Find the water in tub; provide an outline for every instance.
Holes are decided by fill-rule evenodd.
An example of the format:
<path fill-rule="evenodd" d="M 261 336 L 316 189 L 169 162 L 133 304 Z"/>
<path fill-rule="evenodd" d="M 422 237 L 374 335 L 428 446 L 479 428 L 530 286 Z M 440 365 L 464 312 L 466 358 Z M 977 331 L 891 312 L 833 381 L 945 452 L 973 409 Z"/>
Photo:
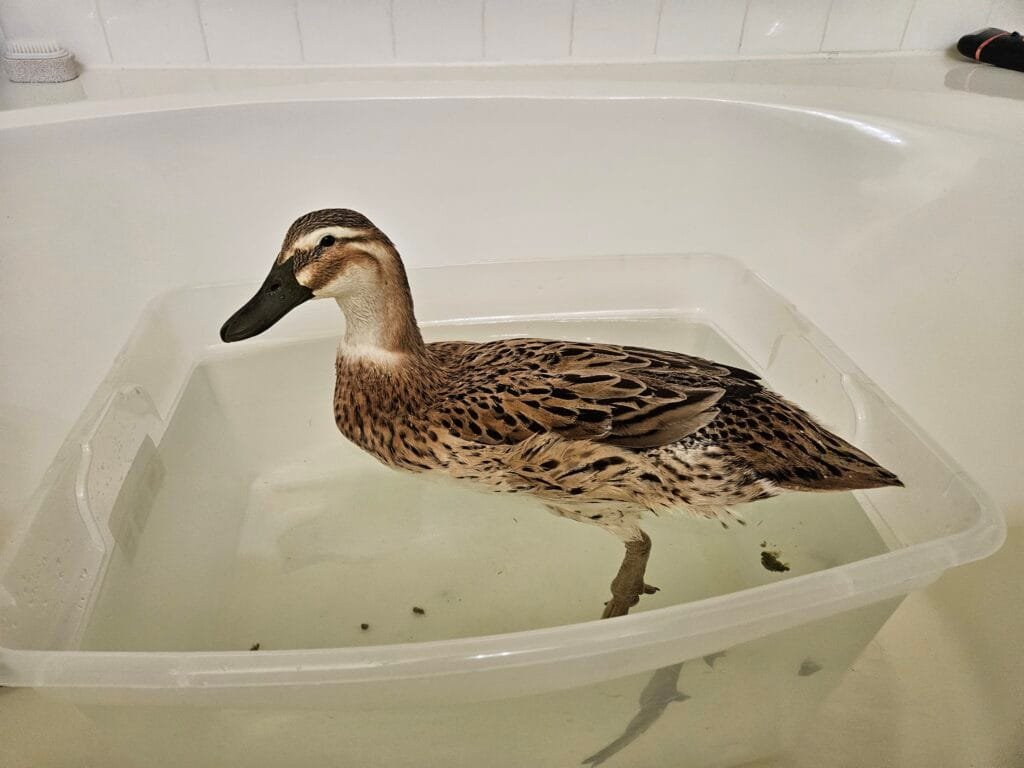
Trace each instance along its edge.
<path fill-rule="evenodd" d="M 597 619 L 621 556 L 621 542 L 599 529 L 555 517 L 530 499 L 479 493 L 462 486 L 391 471 L 338 435 L 331 413 L 335 338 L 245 348 L 201 362 L 191 377 L 157 450 L 162 470 L 160 484 L 141 485 L 136 503 L 146 508 L 144 529 L 126 546 L 117 546 L 82 644 L 94 650 L 198 650 L 314 648 L 413 642 L 515 631 Z M 647 580 L 662 591 L 643 598 L 634 613 L 722 594 L 862 559 L 886 550 L 880 536 L 851 494 L 789 494 L 740 508 L 748 524 L 723 529 L 718 523 L 681 517 L 653 517 L 644 524 L 654 542 Z M 630 320 L 527 321 L 436 326 L 426 329 L 427 338 L 484 340 L 510 334 L 595 340 L 678 350 L 741 366 L 750 365 L 714 328 L 679 316 Z M 789 631 L 772 642 L 790 642 L 793 663 L 778 673 L 788 682 L 829 667 L 829 653 L 847 662 L 851 651 L 837 647 L 801 648 L 801 635 Z M 623 697 L 622 710 L 642 718 L 646 677 Z M 668 698 L 661 702 L 657 690 L 648 695 L 648 713 L 683 701 L 664 680 Z M 616 715 L 628 744 L 631 716 Z M 697 666 L 710 671 L 725 661 L 711 657 Z M 861 648 L 865 639 L 852 632 L 851 648 Z"/>

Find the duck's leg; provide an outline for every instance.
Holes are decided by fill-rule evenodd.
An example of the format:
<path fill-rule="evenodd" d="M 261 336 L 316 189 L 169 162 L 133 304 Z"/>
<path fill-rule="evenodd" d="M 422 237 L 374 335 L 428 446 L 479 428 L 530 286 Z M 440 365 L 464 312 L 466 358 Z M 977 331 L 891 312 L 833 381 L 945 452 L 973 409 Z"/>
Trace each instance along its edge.
<path fill-rule="evenodd" d="M 625 539 L 626 552 L 618 572 L 611 584 L 612 599 L 607 602 L 602 615 L 602 619 L 628 614 L 629 608 L 637 604 L 642 594 L 653 594 L 659 589 L 643 582 L 651 547 L 651 540 L 645 532 L 638 528 L 628 529 Z"/>

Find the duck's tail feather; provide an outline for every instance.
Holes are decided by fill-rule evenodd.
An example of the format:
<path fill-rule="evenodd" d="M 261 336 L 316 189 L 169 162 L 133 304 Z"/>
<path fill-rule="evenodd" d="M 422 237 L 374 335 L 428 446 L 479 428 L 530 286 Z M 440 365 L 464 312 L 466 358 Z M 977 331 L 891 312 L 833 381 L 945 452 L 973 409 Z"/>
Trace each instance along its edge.
<path fill-rule="evenodd" d="M 766 445 L 774 435 L 773 450 L 762 450 L 748 454 L 759 476 L 781 489 L 805 491 L 836 491 L 865 489 L 904 485 L 897 475 L 883 467 L 867 454 L 825 428 L 803 410 L 775 395 L 769 405 L 774 419 L 787 425 L 787 429 L 770 436 L 763 432 L 758 433 Z"/>
<path fill-rule="evenodd" d="M 903 483 L 896 474 L 886 469 L 865 453 L 846 441 L 829 433 L 829 439 L 820 453 L 795 457 L 790 465 L 781 467 L 761 475 L 776 486 L 787 490 L 806 491 L 844 491 L 895 486 L 903 487 Z"/>

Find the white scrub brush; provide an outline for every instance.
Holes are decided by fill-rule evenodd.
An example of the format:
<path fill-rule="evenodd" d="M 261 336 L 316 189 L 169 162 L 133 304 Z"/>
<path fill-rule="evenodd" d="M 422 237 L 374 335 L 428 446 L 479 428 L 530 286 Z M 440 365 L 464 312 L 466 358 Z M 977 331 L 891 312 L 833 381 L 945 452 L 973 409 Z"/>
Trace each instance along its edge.
<path fill-rule="evenodd" d="M 53 42 L 20 40 L 12 40 L 7 42 L 3 57 L 3 66 L 9 80 L 21 83 L 47 83 L 64 82 L 78 77 L 78 71 L 73 55 L 67 50 Z"/>

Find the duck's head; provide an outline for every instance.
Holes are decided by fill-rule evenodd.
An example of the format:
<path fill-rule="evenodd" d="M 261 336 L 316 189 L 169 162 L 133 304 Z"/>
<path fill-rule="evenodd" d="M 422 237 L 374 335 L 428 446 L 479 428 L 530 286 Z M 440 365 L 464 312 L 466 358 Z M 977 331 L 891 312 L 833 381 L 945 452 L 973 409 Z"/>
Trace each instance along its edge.
<path fill-rule="evenodd" d="M 223 341 L 232 342 L 250 338 L 268 329 L 292 309 L 308 300 L 318 298 L 335 298 L 345 309 L 347 304 L 366 304 L 370 299 L 397 289 L 408 296 L 408 286 L 401 260 L 387 236 L 362 214 L 348 209 L 323 209 L 301 216 L 290 227 L 269 274 L 256 294 L 223 325 L 220 334 Z"/>

